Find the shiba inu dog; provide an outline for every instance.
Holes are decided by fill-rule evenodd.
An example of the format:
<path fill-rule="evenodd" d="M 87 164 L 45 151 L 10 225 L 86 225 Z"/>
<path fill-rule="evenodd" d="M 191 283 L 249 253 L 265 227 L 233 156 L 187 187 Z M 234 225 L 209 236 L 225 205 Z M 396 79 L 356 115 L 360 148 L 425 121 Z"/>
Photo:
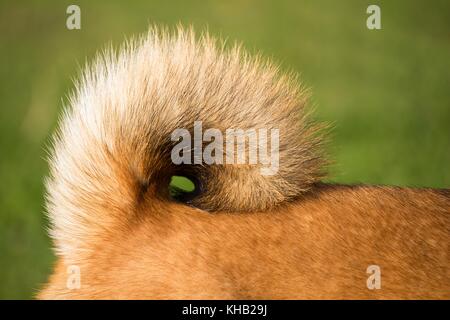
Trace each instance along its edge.
<path fill-rule="evenodd" d="M 322 183 L 327 162 L 323 149 L 324 125 L 314 122 L 309 115 L 307 93 L 293 76 L 280 74 L 276 66 L 258 57 L 251 57 L 238 47 L 225 49 L 208 35 L 197 38 L 191 30 L 180 29 L 174 34 L 152 28 L 147 35 L 128 43 L 117 52 L 108 50 L 87 67 L 78 83 L 61 120 L 50 160 L 50 176 L 47 181 L 47 209 L 51 224 L 51 234 L 58 260 L 49 281 L 37 296 L 42 299 L 407 299 L 450 299 L 450 190 L 416 189 L 394 187 L 333 185 Z M 202 142 L 178 150 L 185 156 L 194 158 L 197 151 L 229 128 L 279 130 L 279 143 L 276 148 L 267 141 L 279 164 L 277 170 L 266 175 L 260 170 L 264 163 L 247 161 L 219 163 L 206 163 L 203 157 L 190 162 L 174 163 L 172 155 L 179 138 L 173 139 L 173 133 L 182 127 L 189 134 L 199 120 L 203 124 Z M 174 197 L 169 190 L 170 178 L 176 175 L 190 177 L 195 183 L 195 191 Z M 228 156 L 234 150 L 247 151 L 241 160 L 250 159 L 249 135 L 230 148 L 216 146 L 211 154 Z M 209 139 L 205 139 L 207 129 L 212 129 Z"/>

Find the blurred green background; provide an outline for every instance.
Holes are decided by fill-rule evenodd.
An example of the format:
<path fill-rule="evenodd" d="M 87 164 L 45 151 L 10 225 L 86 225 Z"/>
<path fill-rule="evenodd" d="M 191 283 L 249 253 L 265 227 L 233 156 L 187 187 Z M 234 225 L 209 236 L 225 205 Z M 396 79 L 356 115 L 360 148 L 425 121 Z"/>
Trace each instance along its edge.
<path fill-rule="evenodd" d="M 146 31 L 149 22 L 173 26 L 180 22 L 194 25 L 198 31 L 208 27 L 212 34 L 241 42 L 251 51 L 259 51 L 279 62 L 283 69 L 301 72 L 302 79 L 312 89 L 317 118 L 331 122 L 334 126 L 329 152 L 336 164 L 331 168 L 330 181 L 350 183 L 358 182 L 409 186 L 450 187 L 450 1 L 316 1 L 209 0 L 203 1 L 111 1 L 0 1 L 0 281 L 0 298 L 31 298 L 49 274 L 54 259 L 46 229 L 47 222 L 43 212 L 43 178 L 47 172 L 45 149 L 61 108 L 62 100 L 71 88 L 71 82 L 83 64 L 108 43 L 119 44 L 128 36 Z M 378 4 L 381 8 L 382 30 L 367 30 L 366 25 L 368 4 Z M 81 30 L 66 30 L 66 9 L 72 3 L 81 7 Z"/>

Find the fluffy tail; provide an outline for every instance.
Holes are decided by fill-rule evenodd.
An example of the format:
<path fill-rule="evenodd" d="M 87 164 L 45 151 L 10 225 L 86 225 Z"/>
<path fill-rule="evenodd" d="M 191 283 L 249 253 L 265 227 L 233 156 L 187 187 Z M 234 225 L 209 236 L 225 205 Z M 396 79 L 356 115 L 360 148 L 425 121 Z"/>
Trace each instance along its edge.
<path fill-rule="evenodd" d="M 174 202 L 168 190 L 170 178 L 175 175 L 188 176 L 197 183 L 197 191 L 186 203 L 207 211 L 248 211 L 265 210 L 301 195 L 323 176 L 320 126 L 310 122 L 304 109 L 308 97 L 291 76 L 280 75 L 276 67 L 258 58 L 249 57 L 237 47 L 226 50 L 205 34 L 198 40 L 191 30 L 187 31 L 180 29 L 173 35 L 152 28 L 148 35 L 128 43 L 118 53 L 108 50 L 86 69 L 69 101 L 54 142 L 54 147 L 50 162 L 51 174 L 47 182 L 48 196 L 47 207 L 52 223 L 52 235 L 59 253 L 65 253 L 78 247 L 96 231 L 104 229 L 118 220 L 131 219 L 132 213 L 143 199 L 153 198 Z M 264 172 L 269 165 L 267 161 L 251 162 L 250 140 L 252 131 L 263 138 L 261 129 L 280 134 L 267 139 L 268 151 L 279 164 L 273 171 Z M 250 134 L 228 150 L 225 144 L 228 129 L 240 129 Z M 204 160 L 198 149 L 206 150 L 208 143 L 213 141 L 214 136 L 215 151 L 210 153 L 217 159 L 223 154 L 223 163 Z M 200 125 L 204 135 L 199 145 L 194 139 Z M 191 160 L 180 164 L 173 158 L 180 155 Z M 239 162 L 239 145 L 248 152 Z M 175 152 L 181 140 L 185 140 L 180 153 Z M 176 132 L 190 135 L 186 140 Z M 224 135 L 222 149 L 219 132 Z M 258 149 L 257 155 L 262 155 L 262 150 Z M 269 142 L 279 141 L 278 146 Z M 236 157 L 230 155 L 235 150 Z"/>

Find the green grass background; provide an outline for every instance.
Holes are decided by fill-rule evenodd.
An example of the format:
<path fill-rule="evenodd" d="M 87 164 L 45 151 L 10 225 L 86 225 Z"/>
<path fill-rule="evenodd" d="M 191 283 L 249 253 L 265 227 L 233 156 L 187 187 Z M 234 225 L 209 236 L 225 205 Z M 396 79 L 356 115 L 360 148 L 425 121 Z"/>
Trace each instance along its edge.
<path fill-rule="evenodd" d="M 450 1 L 440 1 L 317 1 L 217 0 L 195 1 L 1 1 L 0 7 L 0 298 L 30 298 L 47 278 L 54 260 L 46 230 L 47 221 L 43 213 L 43 178 L 47 172 L 45 149 L 61 108 L 61 101 L 71 88 L 71 82 L 83 64 L 108 43 L 118 44 L 128 36 L 146 31 L 149 22 L 173 26 L 180 22 L 193 25 L 199 30 L 208 27 L 211 33 L 242 42 L 249 50 L 261 52 L 279 62 L 283 69 L 300 71 L 303 81 L 312 88 L 316 117 L 333 123 L 334 127 L 329 153 L 336 163 L 331 169 L 330 180 L 347 183 L 357 182 L 411 186 L 450 187 Z M 65 26 L 67 6 L 73 2 L 81 7 L 82 30 L 68 31 Z M 382 11 L 382 30 L 372 31 L 366 28 L 366 9 L 369 4 L 379 4 Z"/>

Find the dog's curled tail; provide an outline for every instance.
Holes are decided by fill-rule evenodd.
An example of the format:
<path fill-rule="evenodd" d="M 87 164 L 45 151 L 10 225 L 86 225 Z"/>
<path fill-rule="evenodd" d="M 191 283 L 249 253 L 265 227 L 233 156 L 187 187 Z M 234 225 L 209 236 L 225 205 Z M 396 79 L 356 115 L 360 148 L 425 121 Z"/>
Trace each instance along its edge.
<path fill-rule="evenodd" d="M 227 50 L 206 35 L 196 38 L 192 31 L 180 29 L 174 34 L 152 28 L 146 36 L 129 42 L 116 53 L 111 48 L 98 57 L 94 63 L 87 67 L 70 98 L 55 139 L 50 161 L 50 176 L 47 182 L 47 208 L 52 225 L 51 230 L 58 252 L 63 254 L 82 245 L 97 230 L 107 229 L 111 223 L 130 220 L 142 202 L 160 201 L 175 202 L 169 192 L 169 182 L 173 175 L 187 176 L 197 183 L 197 190 L 186 203 L 208 211 L 226 211 L 243 212 L 265 210 L 301 195 L 323 176 L 324 160 L 321 153 L 321 126 L 311 123 L 304 109 L 307 99 L 305 91 L 297 86 L 294 77 L 280 75 L 277 68 L 259 58 L 253 58 L 244 53 L 236 46 Z M 248 135 L 241 141 L 235 136 L 236 146 L 228 147 L 230 129 L 241 129 Z M 258 144 L 256 163 L 251 161 L 250 141 L 256 132 Z M 213 156 L 213 163 L 205 158 L 208 144 L 214 142 L 216 149 L 208 155 Z M 269 161 L 263 161 L 264 144 L 260 142 L 267 142 Z M 181 156 L 192 161 L 181 163 L 173 157 Z M 183 140 L 184 153 L 180 149 L 179 139 Z M 233 149 L 236 157 L 229 156 Z M 264 141 L 264 129 L 268 137 Z"/>

